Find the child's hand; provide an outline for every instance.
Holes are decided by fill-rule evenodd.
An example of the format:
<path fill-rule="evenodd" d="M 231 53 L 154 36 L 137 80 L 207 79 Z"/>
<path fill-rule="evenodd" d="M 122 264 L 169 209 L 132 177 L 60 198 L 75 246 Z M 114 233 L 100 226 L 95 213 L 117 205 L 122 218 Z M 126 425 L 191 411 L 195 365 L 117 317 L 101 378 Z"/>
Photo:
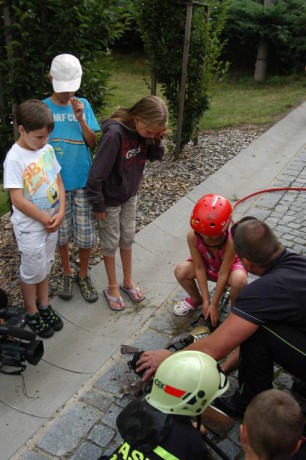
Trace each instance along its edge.
<path fill-rule="evenodd" d="M 93 213 L 96 219 L 99 220 L 105 220 L 106 216 L 106 213 L 99 212 L 95 212 Z"/>
<path fill-rule="evenodd" d="M 83 119 L 84 107 L 83 103 L 78 99 L 74 97 L 73 97 L 71 101 L 71 103 L 73 110 L 75 116 L 78 121 L 80 121 Z"/>
<path fill-rule="evenodd" d="M 216 327 L 218 323 L 219 317 L 218 305 L 215 305 L 211 303 L 206 311 L 206 314 L 204 311 L 204 318 L 207 320 L 210 316 L 210 320 L 213 327 Z"/>
<path fill-rule="evenodd" d="M 53 217 L 51 217 L 48 213 L 44 212 L 43 211 L 42 217 L 38 219 L 44 227 L 47 232 L 50 232 L 50 230 L 48 230 L 49 227 L 53 225 L 53 221 L 54 221 Z"/>
<path fill-rule="evenodd" d="M 52 233 L 57 231 L 64 218 L 64 213 L 60 212 L 58 213 L 57 213 L 51 217 L 49 215 L 49 219 L 48 222 L 45 226 L 45 230 L 49 233 Z"/>
<path fill-rule="evenodd" d="M 56 220 L 53 218 L 54 216 L 51 218 L 50 218 L 48 222 L 45 226 L 45 230 L 49 233 L 53 233 L 57 231 L 59 226 Z"/>

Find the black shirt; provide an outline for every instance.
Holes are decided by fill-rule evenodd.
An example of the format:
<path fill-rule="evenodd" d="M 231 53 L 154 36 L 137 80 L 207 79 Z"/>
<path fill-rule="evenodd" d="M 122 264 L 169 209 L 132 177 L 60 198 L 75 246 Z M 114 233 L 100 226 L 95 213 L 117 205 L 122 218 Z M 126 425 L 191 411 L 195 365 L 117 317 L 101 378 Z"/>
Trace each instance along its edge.
<path fill-rule="evenodd" d="M 202 435 L 190 424 L 185 423 L 176 418 L 174 419 L 172 428 L 170 433 L 164 441 L 159 445 L 154 447 L 151 452 L 143 454 L 141 449 L 133 449 L 127 442 L 123 441 L 121 445 L 109 458 L 109 460 L 139 459 L 150 460 L 160 460 L 163 458 L 168 458 L 180 460 L 206 460 L 209 458 L 207 449 L 202 438 Z"/>
<path fill-rule="evenodd" d="M 306 257 L 298 254 L 292 253 L 284 249 L 280 256 L 273 261 L 266 272 L 260 277 L 245 287 L 238 296 L 235 305 L 232 309 L 233 313 L 249 321 L 258 325 L 262 325 L 275 322 L 288 324 L 306 333 Z"/>
<path fill-rule="evenodd" d="M 133 401 L 126 406 L 119 415 L 116 422 L 118 427 L 119 432 L 123 440 L 121 446 L 109 456 L 109 460 L 125 460 L 129 459 L 146 460 L 159 460 L 163 459 L 176 460 L 208 460 L 208 454 L 207 448 L 203 441 L 202 434 L 192 426 L 190 417 L 179 415 L 166 414 L 151 406 L 144 398 Z"/>

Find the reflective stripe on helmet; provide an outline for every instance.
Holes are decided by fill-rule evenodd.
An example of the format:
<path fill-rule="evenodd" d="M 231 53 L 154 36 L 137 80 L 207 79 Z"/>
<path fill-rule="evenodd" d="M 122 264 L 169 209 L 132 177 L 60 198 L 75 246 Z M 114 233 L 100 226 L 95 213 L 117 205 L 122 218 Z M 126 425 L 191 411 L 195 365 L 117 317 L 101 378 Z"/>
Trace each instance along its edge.
<path fill-rule="evenodd" d="M 166 384 L 164 387 L 164 391 L 169 394 L 176 397 L 180 397 L 179 398 L 186 394 L 186 391 L 178 389 L 179 388 L 173 388 L 175 387 Z"/>
<path fill-rule="evenodd" d="M 180 459 L 176 457 L 161 447 L 159 446 L 157 446 L 153 451 L 154 453 L 160 457 L 165 460 L 178 460 Z"/>

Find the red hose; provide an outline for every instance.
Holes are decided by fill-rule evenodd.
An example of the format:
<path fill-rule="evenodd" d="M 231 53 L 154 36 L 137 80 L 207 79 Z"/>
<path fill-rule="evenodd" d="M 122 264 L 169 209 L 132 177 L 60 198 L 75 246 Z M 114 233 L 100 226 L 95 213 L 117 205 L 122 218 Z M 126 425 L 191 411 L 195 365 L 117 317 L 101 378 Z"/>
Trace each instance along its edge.
<path fill-rule="evenodd" d="M 248 199 L 249 199 L 260 194 L 268 193 L 272 192 L 283 191 L 306 191 L 306 188 L 304 187 L 277 187 L 279 188 L 274 188 L 262 190 L 255 192 L 244 197 L 240 199 L 234 204 L 233 209 L 233 210 L 240 204 Z"/>

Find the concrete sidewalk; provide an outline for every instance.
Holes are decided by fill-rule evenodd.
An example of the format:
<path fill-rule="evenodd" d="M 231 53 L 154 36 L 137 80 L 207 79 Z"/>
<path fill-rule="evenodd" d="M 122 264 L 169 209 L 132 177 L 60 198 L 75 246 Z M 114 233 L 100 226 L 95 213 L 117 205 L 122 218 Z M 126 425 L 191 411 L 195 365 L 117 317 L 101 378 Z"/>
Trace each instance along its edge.
<path fill-rule="evenodd" d="M 58 298 L 53 299 L 52 305 L 64 318 L 65 325 L 63 330 L 44 342 L 45 352 L 43 359 L 35 368 L 29 364 L 22 377 L 1 375 L 0 381 L 1 401 L 0 435 L 1 439 L 0 459 L 40 460 L 53 458 L 94 459 L 119 441 L 115 434 L 115 418 L 127 400 L 116 398 L 122 390 L 122 379 L 128 372 L 126 361 L 120 355 L 120 345 L 124 343 L 134 343 L 142 348 L 152 349 L 164 346 L 180 320 L 172 315 L 172 303 L 175 296 L 180 295 L 173 273 L 176 263 L 189 255 L 186 240 L 190 214 L 195 202 L 205 193 L 217 193 L 228 197 L 233 203 L 238 199 L 259 190 L 281 185 L 306 187 L 306 102 L 283 119 L 167 211 L 137 234 L 134 252 L 134 268 L 135 278 L 148 296 L 143 303 L 135 306 L 127 301 L 128 309 L 117 314 L 109 309 L 103 296 L 103 290 L 107 283 L 103 263 L 94 267 L 91 273 L 100 295 L 99 301 L 92 305 L 84 302 L 76 286 L 73 300 L 65 302 Z M 303 218 L 292 226 L 293 217 L 288 219 L 288 208 L 297 201 L 301 214 L 305 215 L 306 202 L 303 194 L 286 195 L 285 204 L 280 204 L 285 194 L 277 192 L 244 202 L 235 210 L 234 220 L 247 213 L 267 219 L 287 245 L 298 251 L 305 250 Z M 299 211 L 293 207 L 291 216 Z M 278 222 L 286 223 L 281 229 Z M 293 238 L 292 231 L 298 232 Z"/>

